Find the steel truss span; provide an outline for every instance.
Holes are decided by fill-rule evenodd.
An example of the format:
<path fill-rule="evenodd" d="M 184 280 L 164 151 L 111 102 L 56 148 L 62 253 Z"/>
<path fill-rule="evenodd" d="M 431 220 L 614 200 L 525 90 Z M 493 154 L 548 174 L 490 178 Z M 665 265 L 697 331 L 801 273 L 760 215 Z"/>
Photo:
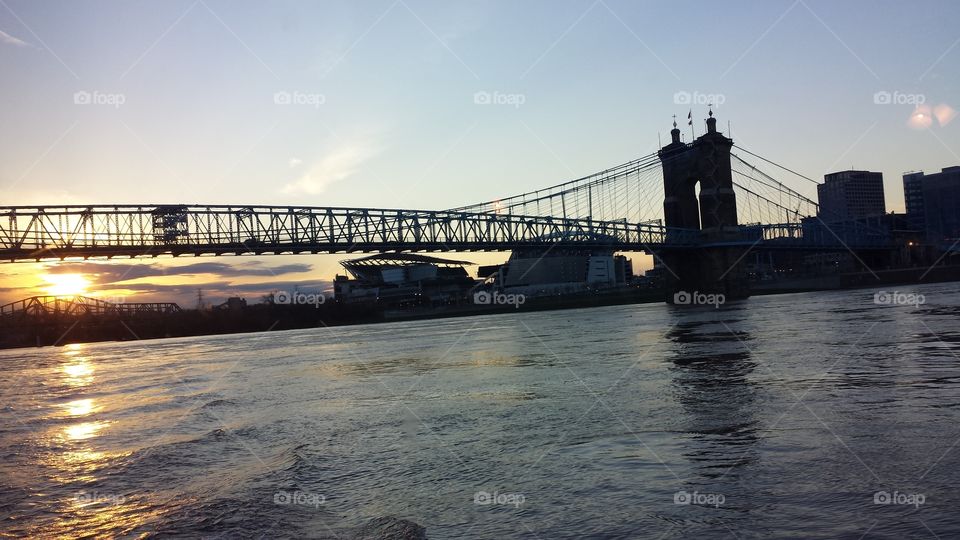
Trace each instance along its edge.
<path fill-rule="evenodd" d="M 541 246 L 569 247 L 578 249 L 609 248 L 626 251 L 648 251 L 654 248 L 694 246 L 700 231 L 669 229 L 658 224 L 469 212 L 355 208 L 244 206 L 129 205 L 115 206 L 0 207 L 0 261 L 103 257 L 130 257 L 167 255 L 274 254 L 404 251 L 502 251 Z"/>
<path fill-rule="evenodd" d="M 20 316 L 31 316 L 35 317 L 52 316 L 77 316 L 90 315 L 94 316 L 115 315 L 122 316 L 153 314 L 167 314 L 180 312 L 181 308 L 176 303 L 114 303 L 95 298 L 80 296 L 67 297 L 63 296 L 36 296 L 0 306 L 0 322 Z"/>

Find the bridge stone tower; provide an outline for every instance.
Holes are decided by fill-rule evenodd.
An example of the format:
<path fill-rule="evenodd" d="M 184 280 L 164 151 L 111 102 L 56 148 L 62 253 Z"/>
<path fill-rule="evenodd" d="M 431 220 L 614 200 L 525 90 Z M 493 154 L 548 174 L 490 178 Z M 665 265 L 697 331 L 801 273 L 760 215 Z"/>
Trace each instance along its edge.
<path fill-rule="evenodd" d="M 666 268 L 669 302 L 673 301 L 675 292 L 722 293 L 727 299 L 746 298 L 749 294 L 744 257 L 747 247 L 742 245 L 738 225 L 736 201 L 733 186 L 730 153 L 734 141 L 716 130 L 716 121 L 711 110 L 707 123 L 707 132 L 690 144 L 681 143 L 676 121 L 671 132 L 672 141 L 658 152 L 664 176 L 664 218 L 666 227 L 700 230 L 699 245 L 691 248 L 667 248 L 658 253 Z M 700 188 L 699 201 L 696 192 L 698 183 Z"/>

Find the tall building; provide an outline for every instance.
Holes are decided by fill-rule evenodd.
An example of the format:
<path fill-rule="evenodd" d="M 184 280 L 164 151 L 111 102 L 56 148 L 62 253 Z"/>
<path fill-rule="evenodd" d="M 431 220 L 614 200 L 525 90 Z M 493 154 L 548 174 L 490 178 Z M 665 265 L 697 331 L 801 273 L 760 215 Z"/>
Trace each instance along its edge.
<path fill-rule="evenodd" d="M 924 172 L 916 172 L 904 173 L 903 178 L 905 209 L 907 216 L 907 222 L 910 228 L 916 230 L 925 230 L 925 216 L 923 200 L 922 181 L 924 177 Z"/>
<path fill-rule="evenodd" d="M 819 214 L 821 219 L 827 222 L 832 222 L 854 220 L 881 215 L 885 214 L 885 204 L 882 173 L 867 171 L 848 170 L 828 174 L 824 176 L 825 182 L 818 186 Z"/>
<path fill-rule="evenodd" d="M 923 231 L 928 241 L 936 243 L 960 238 L 960 166 L 946 167 L 939 173 L 927 174 L 921 173 L 907 173 L 903 177 L 907 216 L 911 226 Z"/>

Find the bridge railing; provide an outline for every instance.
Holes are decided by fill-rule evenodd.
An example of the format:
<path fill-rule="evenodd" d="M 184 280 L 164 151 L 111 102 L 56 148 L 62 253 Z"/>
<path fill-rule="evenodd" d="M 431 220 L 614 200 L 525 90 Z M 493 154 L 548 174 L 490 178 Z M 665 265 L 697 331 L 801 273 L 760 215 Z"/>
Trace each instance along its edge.
<path fill-rule="evenodd" d="M 884 247 L 891 245 L 892 240 L 888 232 L 856 223 L 828 223 L 816 218 L 807 218 L 800 223 L 764 224 L 745 225 L 741 226 L 742 241 L 761 243 L 768 247 L 812 247 L 835 248 L 861 248 Z"/>
<path fill-rule="evenodd" d="M 7 260 L 69 257 L 186 254 L 376 251 L 409 250 L 505 250 L 557 243 L 583 247 L 609 245 L 638 250 L 647 246 L 695 244 L 696 231 L 670 230 L 658 224 L 482 213 L 443 211 L 322 207 L 209 206 L 155 205 L 147 206 L 126 206 L 0 207 L 0 259 Z"/>

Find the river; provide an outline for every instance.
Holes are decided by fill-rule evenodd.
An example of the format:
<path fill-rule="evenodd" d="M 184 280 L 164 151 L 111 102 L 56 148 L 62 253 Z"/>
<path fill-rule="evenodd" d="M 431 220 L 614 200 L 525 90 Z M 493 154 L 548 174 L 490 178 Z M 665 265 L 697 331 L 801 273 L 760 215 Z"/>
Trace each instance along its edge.
<path fill-rule="evenodd" d="M 429 538 L 947 538 L 960 536 L 960 323 L 960 294 L 955 283 L 903 288 L 893 302 L 877 303 L 874 289 L 757 297 L 716 307 L 652 304 L 499 315 L 249 334 L 0 351 L 0 532 L 12 536 L 49 537 L 128 536 L 246 538 L 347 538 L 368 519 L 391 515 L 423 525 Z"/>

